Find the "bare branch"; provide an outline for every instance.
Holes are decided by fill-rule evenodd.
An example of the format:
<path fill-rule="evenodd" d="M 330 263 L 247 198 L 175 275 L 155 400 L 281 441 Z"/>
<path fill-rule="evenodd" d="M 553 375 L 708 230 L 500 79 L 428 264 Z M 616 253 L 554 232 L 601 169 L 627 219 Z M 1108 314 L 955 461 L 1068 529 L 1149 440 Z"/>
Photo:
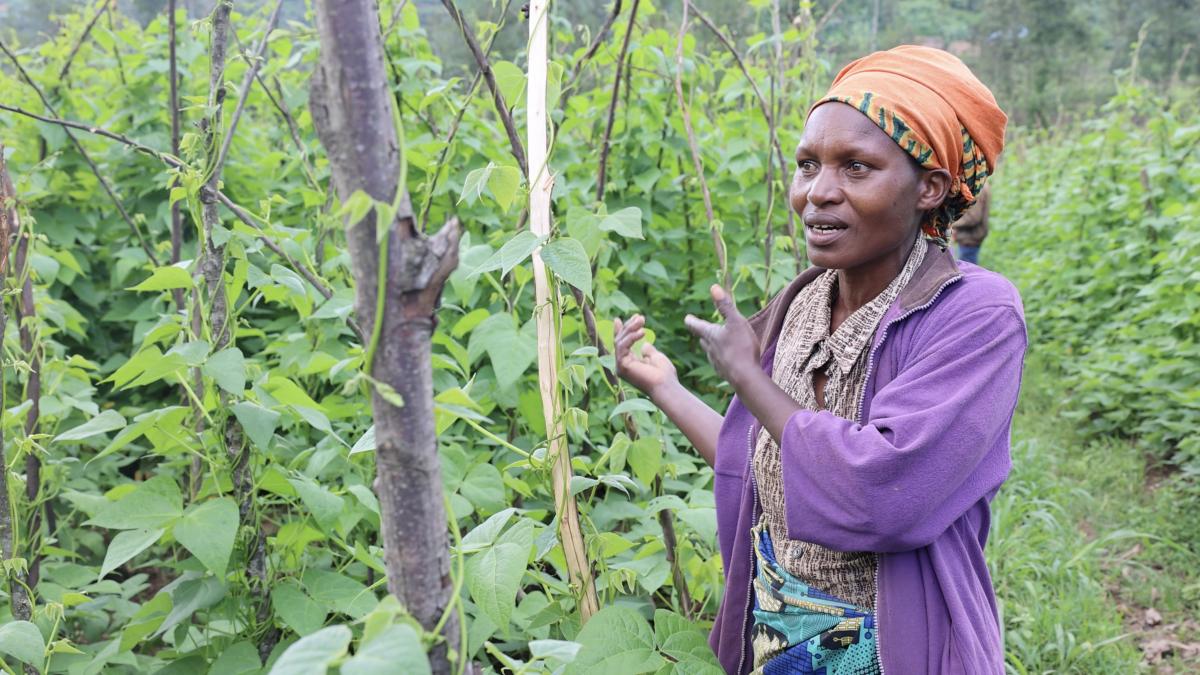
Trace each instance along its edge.
<path fill-rule="evenodd" d="M 496 82 L 489 60 L 482 50 L 471 29 L 467 26 L 463 17 L 453 0 L 442 0 L 442 3 L 456 23 L 484 78 L 492 94 L 497 114 L 500 118 L 510 142 L 511 150 L 523 174 L 529 179 L 529 171 L 524 148 L 509 108 Z"/>
<path fill-rule="evenodd" d="M 448 155 L 462 120 L 476 93 L 479 83 L 482 78 L 482 70 L 477 70 L 468 88 L 466 97 L 456 114 L 434 169 L 419 222 L 419 229 L 423 232 L 427 231 L 429 213 L 432 205 L 433 197 Z M 507 0 L 501 12 L 499 27 L 491 36 L 484 51 L 486 57 L 490 55 L 496 36 L 503 27 L 512 0 Z"/>
<path fill-rule="evenodd" d="M 570 89 L 580 75 L 584 66 L 597 52 L 600 46 L 607 37 L 608 32 L 619 16 L 623 4 L 622 0 L 614 0 L 612 9 L 605 22 L 597 32 L 589 46 L 573 67 L 571 75 L 561 89 L 565 92 Z"/>
<path fill-rule="evenodd" d="M 100 17 L 105 11 L 109 4 L 110 0 L 100 0 L 94 14 L 85 27 L 73 45 L 60 70 L 58 76 L 58 82 L 61 83 L 65 81 L 75 57 L 87 39 Z"/>
<path fill-rule="evenodd" d="M 0 103 L 0 110 L 5 110 L 47 123 L 80 130 L 114 140 L 138 151 L 151 156 L 174 168 L 185 168 L 187 165 L 175 156 L 155 150 L 123 135 L 112 132 L 105 129 L 76 122 L 37 115 L 16 107 Z M 293 270 L 305 277 L 321 295 L 327 298 L 331 297 L 332 292 L 311 269 L 288 255 L 263 233 L 259 238 L 270 249 L 278 253 L 292 266 Z M 247 212 L 218 190 L 207 193 L 214 195 L 214 199 L 227 207 L 241 221 L 261 232 L 261 228 Z"/>
<path fill-rule="evenodd" d="M 149 259 L 155 266 L 159 265 L 158 259 L 154 254 L 153 250 L 113 189 L 78 139 L 69 129 L 65 129 L 66 134 L 116 207 L 118 211 L 140 243 L 141 247 Z M 37 94 L 47 111 L 56 118 L 60 117 L 42 89 L 30 76 L 15 55 L 1 39 L 0 48 L 13 64 L 23 79 Z"/>
<path fill-rule="evenodd" d="M 619 55 L 616 61 L 616 69 L 608 111 L 607 122 L 600 146 L 599 167 L 597 177 L 596 202 L 603 202 L 606 183 L 607 164 L 610 147 L 611 135 L 614 127 L 625 58 L 628 51 L 635 24 L 640 0 L 633 0 L 629 19 Z"/>
<path fill-rule="evenodd" d="M 789 164 L 779 143 L 776 117 L 753 76 L 749 72 L 744 59 L 730 38 L 723 33 L 706 15 L 689 0 L 684 0 L 701 21 L 727 49 L 749 84 L 754 93 L 762 114 L 768 126 L 771 146 L 774 150 L 780 173 L 780 177 L 785 183 L 785 195 Z M 788 219 L 787 223 L 788 233 L 793 243 L 793 252 L 798 274 L 802 267 L 803 261 L 796 233 L 794 214 L 789 205 L 786 209 Z M 767 179 L 770 184 L 773 177 L 773 170 Z"/>
<path fill-rule="evenodd" d="M 711 196 L 704 172 L 703 162 L 696 139 L 689 107 L 684 95 L 682 82 L 684 41 L 688 25 L 690 2 L 685 0 L 683 4 L 682 18 L 677 40 L 675 85 L 676 95 L 694 166 L 701 189 L 707 219 L 720 270 L 723 285 L 726 289 L 730 289 L 730 277 L 724 243 L 715 221 Z"/>
<path fill-rule="evenodd" d="M 270 36 L 276 25 L 283 0 L 277 0 L 264 28 L 263 34 L 252 56 L 247 57 L 248 63 L 248 69 L 242 81 L 239 97 L 228 128 L 225 132 L 221 147 L 213 171 L 215 175 L 219 176 L 234 136 L 255 77 L 263 62 L 262 56 Z"/>

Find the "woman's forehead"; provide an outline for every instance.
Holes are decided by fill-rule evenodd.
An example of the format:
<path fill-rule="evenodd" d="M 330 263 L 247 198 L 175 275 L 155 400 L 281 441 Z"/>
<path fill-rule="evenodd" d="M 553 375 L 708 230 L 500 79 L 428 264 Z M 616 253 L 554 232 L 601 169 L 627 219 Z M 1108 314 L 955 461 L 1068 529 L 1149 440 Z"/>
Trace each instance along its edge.
<path fill-rule="evenodd" d="M 830 102 L 816 107 L 809 116 L 802 133 L 798 148 L 809 149 L 846 146 L 858 147 L 864 149 L 883 150 L 889 146 L 899 153 L 904 153 L 881 128 L 854 107 L 840 102 Z"/>

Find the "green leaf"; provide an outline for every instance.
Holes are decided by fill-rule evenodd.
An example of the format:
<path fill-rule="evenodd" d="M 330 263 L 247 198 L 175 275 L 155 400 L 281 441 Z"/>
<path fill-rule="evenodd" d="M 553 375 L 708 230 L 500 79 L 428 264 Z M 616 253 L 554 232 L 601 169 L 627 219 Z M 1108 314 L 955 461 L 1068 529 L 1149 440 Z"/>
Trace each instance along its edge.
<path fill-rule="evenodd" d="M 8 622 L 0 627 L 0 653 L 6 654 L 40 669 L 45 655 L 45 640 L 37 626 L 30 622 L 18 620 Z"/>
<path fill-rule="evenodd" d="M 125 418 L 116 411 L 106 410 L 87 422 L 62 433 L 54 438 L 52 442 L 79 441 L 127 426 Z"/>
<path fill-rule="evenodd" d="M 224 577 L 234 545 L 239 522 L 239 507 L 230 497 L 221 497 L 192 505 L 174 527 L 174 537 L 217 577 Z"/>
<path fill-rule="evenodd" d="M 482 523 L 466 533 L 461 542 L 461 547 L 464 552 L 474 552 L 485 548 L 493 543 L 509 520 L 516 512 L 515 508 L 509 507 L 495 513 Z"/>
<path fill-rule="evenodd" d="M 90 525 L 112 529 L 155 529 L 166 525 L 182 515 L 182 496 L 178 486 L 170 476 L 158 475 L 146 481 L 117 501 L 109 503 L 101 508 L 94 517 L 87 521 Z"/>
<path fill-rule="evenodd" d="M 508 211 L 512 203 L 516 200 L 521 182 L 521 173 L 517 168 L 508 166 L 496 166 L 488 178 L 487 185 L 493 196 L 504 211 Z"/>
<path fill-rule="evenodd" d="M 293 581 L 285 580 L 272 588 L 271 595 L 272 606 L 277 616 L 290 628 L 300 635 L 304 636 L 319 630 L 324 623 L 327 615 L 325 608 L 307 595 L 301 587 Z"/>
<path fill-rule="evenodd" d="M 279 413 L 262 407 L 254 403 L 243 401 L 232 405 L 231 410 L 253 443 L 261 450 L 267 450 L 271 439 L 281 417 Z"/>
<path fill-rule="evenodd" d="M 634 207 L 628 207 L 606 215 L 602 216 L 598 226 L 603 231 L 613 232 L 629 238 L 643 239 L 642 224 L 642 213 L 640 208 Z"/>
<path fill-rule="evenodd" d="M 496 165 L 489 162 L 488 166 L 470 171 L 465 177 L 462 192 L 458 204 L 465 202 L 469 205 L 480 199 L 489 179 L 491 172 Z"/>
<path fill-rule="evenodd" d="M 658 408 L 649 400 L 637 398 L 629 398 L 616 406 L 610 414 L 609 420 L 621 414 L 637 411 L 654 412 Z"/>
<path fill-rule="evenodd" d="M 375 425 L 372 424 L 367 430 L 355 443 L 350 450 L 349 454 L 353 455 L 358 453 L 374 451 L 376 447 L 375 429 Z"/>
<path fill-rule="evenodd" d="M 567 668 L 567 674 L 620 673 L 632 675 L 654 671 L 663 666 L 665 661 L 655 650 L 654 636 L 645 619 L 631 609 L 625 607 L 610 605 L 594 615 L 575 638 L 582 646 L 576 658 Z"/>
<path fill-rule="evenodd" d="M 110 542 L 98 577 L 102 578 L 158 541 L 165 530 L 161 529 L 138 529 L 119 532 Z"/>
<path fill-rule="evenodd" d="M 253 644 L 247 641 L 243 640 L 221 650 L 220 655 L 213 663 L 208 672 L 221 675 L 257 675 L 262 666 L 257 650 Z"/>
<path fill-rule="evenodd" d="M 362 432 L 362 436 L 359 436 L 359 440 L 354 442 L 354 447 L 350 448 L 350 454 L 355 455 L 361 453 L 369 453 L 377 447 L 374 444 L 374 423 L 365 430 L 367 431 Z"/>
<path fill-rule="evenodd" d="M 289 479 L 289 483 L 295 488 L 301 499 L 321 528 L 330 532 L 336 525 L 344 506 L 344 500 L 306 476 L 302 476 L 298 478 Z"/>
<path fill-rule="evenodd" d="M 472 332 L 468 345 L 469 360 L 473 361 L 483 353 L 487 353 L 496 375 L 497 382 L 501 388 L 505 389 L 512 386 L 535 360 L 537 355 L 536 340 L 518 331 L 510 314 L 499 312 L 480 323 Z"/>
<path fill-rule="evenodd" d="M 541 249 L 541 256 L 544 262 L 565 282 L 577 288 L 590 298 L 592 290 L 592 279 L 590 262 L 582 244 L 578 240 L 567 237 L 554 240 Z"/>
<path fill-rule="evenodd" d="M 478 508 L 487 511 L 499 511 L 506 506 L 503 478 L 498 469 L 493 464 L 485 463 L 474 466 L 467 475 L 459 489 L 460 493 Z"/>
<path fill-rule="evenodd" d="M 518 107 L 523 103 L 520 99 L 526 83 L 526 75 L 523 69 L 508 61 L 498 61 L 492 64 L 493 75 L 497 85 L 506 102 L 510 108 Z"/>
<path fill-rule="evenodd" d="M 172 609 L 154 635 L 162 635 L 193 615 L 196 611 L 209 608 L 221 601 L 226 596 L 226 588 L 223 582 L 214 577 L 205 577 L 198 579 L 187 579 L 174 588 L 171 593 L 172 603 Z"/>
<path fill-rule="evenodd" d="M 466 565 L 467 583 L 470 596 L 485 614 L 500 628 L 507 628 L 515 603 L 515 598 L 529 558 L 533 542 L 533 521 L 523 520 L 501 536 L 495 545 L 470 557 Z"/>
<path fill-rule="evenodd" d="M 528 230 L 522 230 L 511 238 L 482 264 L 470 273 L 472 277 L 494 270 L 499 269 L 506 275 L 514 266 L 524 262 L 544 239 Z"/>
<path fill-rule="evenodd" d="M 379 604 L 374 593 L 363 584 L 342 574 L 316 569 L 306 570 L 301 579 L 310 596 L 330 610 L 345 614 L 356 620 L 361 619 L 372 611 Z"/>
<path fill-rule="evenodd" d="M 570 663 L 575 659 L 581 647 L 578 642 L 550 639 L 531 640 L 528 644 L 531 657 L 561 663 Z"/>
<path fill-rule="evenodd" d="M 244 393 L 246 380 L 245 367 L 245 359 L 239 348 L 232 347 L 211 355 L 204 364 L 203 369 L 204 374 L 214 379 L 219 387 L 229 393 L 238 396 Z"/>
<path fill-rule="evenodd" d="M 275 663 L 270 671 L 270 675 L 326 675 L 329 667 L 347 653 L 352 637 L 352 631 L 342 624 L 328 627 L 302 638 L 288 647 Z"/>
<path fill-rule="evenodd" d="M 171 406 L 142 413 L 134 418 L 133 424 L 124 427 L 103 450 L 92 457 L 88 462 L 93 462 L 117 451 L 136 439 L 153 431 L 157 431 L 163 434 L 177 434 L 183 418 L 190 413 L 190 409 L 182 406 Z"/>
<path fill-rule="evenodd" d="M 351 195 L 343 204 L 338 214 L 344 218 L 349 225 L 353 225 L 362 220 L 371 209 L 374 202 L 368 194 L 362 190 L 355 190 Z"/>
<path fill-rule="evenodd" d="M 409 624 L 397 624 L 389 627 L 364 646 L 360 647 L 356 654 L 341 665 L 341 675 L 390 675 L 403 672 L 407 675 L 428 675 L 432 672 L 419 635 Z"/>
<path fill-rule="evenodd" d="M 176 266 L 157 267 L 150 276 L 137 285 L 124 289 L 137 292 L 158 291 L 177 289 L 190 289 L 192 285 L 192 276 L 187 270 Z"/>
<path fill-rule="evenodd" d="M 654 478 L 658 473 L 661 467 L 662 455 L 662 442 L 659 437 L 641 437 L 631 445 L 627 455 L 627 461 L 632 470 L 635 477 L 645 485 L 650 485 Z"/>

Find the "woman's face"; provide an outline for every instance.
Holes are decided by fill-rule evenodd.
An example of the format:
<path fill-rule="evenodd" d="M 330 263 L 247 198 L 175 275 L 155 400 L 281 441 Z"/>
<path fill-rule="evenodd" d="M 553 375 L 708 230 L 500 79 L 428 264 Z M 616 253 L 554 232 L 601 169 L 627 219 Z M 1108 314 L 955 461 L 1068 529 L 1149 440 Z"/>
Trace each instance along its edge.
<path fill-rule="evenodd" d="M 948 174 L 943 171 L 924 171 L 870 119 L 850 105 L 829 102 L 816 108 L 809 117 L 796 152 L 797 165 L 790 191 L 791 206 L 802 219 L 809 257 L 814 265 L 830 269 L 855 270 L 907 255 L 917 233 L 923 213 L 941 203 L 948 188 Z"/>

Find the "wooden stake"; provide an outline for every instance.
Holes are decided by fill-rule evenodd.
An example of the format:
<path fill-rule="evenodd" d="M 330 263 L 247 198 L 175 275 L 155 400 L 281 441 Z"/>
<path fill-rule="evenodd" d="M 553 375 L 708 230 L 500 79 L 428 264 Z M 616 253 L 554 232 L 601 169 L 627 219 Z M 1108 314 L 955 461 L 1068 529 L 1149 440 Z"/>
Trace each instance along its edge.
<path fill-rule="evenodd" d="M 538 250 L 532 255 L 536 293 L 535 315 L 537 320 L 539 385 L 548 435 L 550 456 L 554 461 L 552 475 L 556 511 L 570 582 L 579 594 L 580 621 L 584 623 L 599 609 L 592 573 L 586 554 L 576 503 L 569 489 L 572 472 L 560 406 L 557 367 L 558 328 L 553 309 L 559 305 L 557 287 L 551 284 Z M 553 178 L 548 166 L 547 102 L 546 97 L 548 61 L 547 50 L 548 0 L 531 0 L 530 5 L 530 27 L 527 114 L 528 121 L 527 144 L 530 185 L 530 228 L 535 235 L 544 236 L 550 234 L 550 209 Z"/>

